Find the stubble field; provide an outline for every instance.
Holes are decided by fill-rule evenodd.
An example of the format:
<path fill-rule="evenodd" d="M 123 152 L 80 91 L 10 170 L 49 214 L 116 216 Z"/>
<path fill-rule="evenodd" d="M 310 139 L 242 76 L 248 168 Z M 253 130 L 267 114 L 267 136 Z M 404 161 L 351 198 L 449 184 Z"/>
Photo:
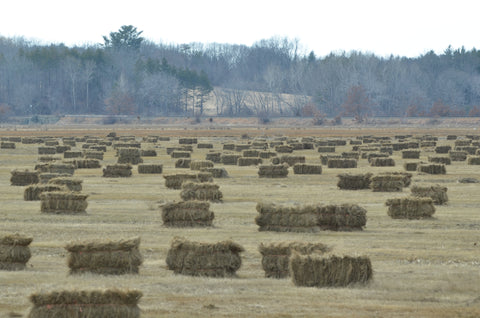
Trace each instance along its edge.
<path fill-rule="evenodd" d="M 34 238 L 30 246 L 32 255 L 25 271 L 0 271 L 0 316 L 10 317 L 27 316 L 30 308 L 29 295 L 36 292 L 114 288 L 140 290 L 143 294 L 139 304 L 142 317 L 443 317 L 480 317 L 480 196 L 478 183 L 458 183 L 459 179 L 469 177 L 480 179 L 480 169 L 463 161 L 447 165 L 447 175 L 413 174 L 412 184 L 424 185 L 437 184 L 448 187 L 449 204 L 438 206 L 432 219 L 412 220 L 391 219 L 387 214 L 386 199 L 409 196 L 410 189 L 406 188 L 401 192 L 344 191 L 337 188 L 337 175 L 343 172 L 358 173 L 371 172 L 402 171 L 405 160 L 397 150 L 392 156 L 397 164 L 393 167 L 371 167 L 366 159 L 359 159 L 357 168 L 345 170 L 323 167 L 322 175 L 295 175 L 290 167 L 288 178 L 258 178 L 258 167 L 215 164 L 226 169 L 230 177 L 214 179 L 223 194 L 223 202 L 210 204 L 215 216 L 212 228 L 168 228 L 163 226 L 160 206 L 166 202 L 180 201 L 179 190 L 166 189 L 163 175 L 138 174 L 135 166 L 131 178 L 103 178 L 101 169 L 76 169 L 74 177 L 83 180 L 83 193 L 88 194 L 87 215 L 53 215 L 41 213 L 39 201 L 23 201 L 24 186 L 10 186 L 10 171 L 14 169 L 33 169 L 38 160 L 37 146 L 17 143 L 15 149 L 0 149 L 0 235 L 17 232 Z M 370 258 L 374 273 L 371 283 L 343 288 L 318 288 L 296 287 L 290 279 L 265 279 L 258 244 L 284 241 L 321 242 L 331 247 L 336 255 L 364 255 Z M 322 231 L 318 233 L 260 232 L 255 222 L 257 202 L 272 202 L 285 205 L 320 203 L 355 203 L 367 209 L 367 224 L 363 231 L 344 232 Z M 303 136 L 330 139 L 334 136 L 348 140 L 362 135 L 395 136 L 394 130 L 346 131 L 253 130 L 211 131 L 145 131 L 118 129 L 117 135 L 135 135 L 139 140 L 146 135 L 169 135 L 171 140 L 152 143 L 142 142 L 142 149 L 155 149 L 158 155 L 154 157 L 144 157 L 144 163 L 162 163 L 164 174 L 185 171 L 175 167 L 175 160 L 166 154 L 166 148 L 178 146 L 178 136 L 189 136 L 214 145 L 214 150 L 222 151 L 223 143 L 248 143 L 257 138 L 265 138 L 269 141 L 280 135 L 299 139 Z M 176 275 L 168 269 L 165 261 L 171 241 L 177 235 L 194 241 L 215 242 L 230 239 L 243 246 L 242 265 L 235 278 L 207 278 Z M 96 240 L 117 240 L 141 236 L 140 250 L 144 258 L 139 275 L 102 276 L 91 274 L 69 275 L 66 263 L 67 252 L 64 247 L 69 242 Z M 105 137 L 109 130 L 1 132 L 2 136 L 29 135 L 69 136 L 94 135 Z M 314 150 L 295 150 L 294 155 L 304 155 L 307 163 L 320 164 L 320 153 Z M 116 163 L 115 151 L 109 146 L 101 166 Z M 444 137 L 453 131 L 437 131 L 433 134 L 439 137 L 438 145 L 454 145 Z M 209 149 L 199 149 L 194 146 L 191 159 L 203 160 Z M 353 149 L 348 143 L 335 149 L 338 154 Z M 432 150 L 422 149 L 420 160 L 426 161 Z M 463 137 L 471 131 L 458 129 L 455 133 Z M 82 143 L 77 143 L 80 151 Z"/>

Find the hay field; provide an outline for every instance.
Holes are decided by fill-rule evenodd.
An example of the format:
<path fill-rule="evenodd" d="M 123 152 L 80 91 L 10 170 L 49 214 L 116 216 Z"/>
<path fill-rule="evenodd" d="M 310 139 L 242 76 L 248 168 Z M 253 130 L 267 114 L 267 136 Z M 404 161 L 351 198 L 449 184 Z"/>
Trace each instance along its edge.
<path fill-rule="evenodd" d="M 392 156 L 396 163 L 395 167 L 371 167 L 366 159 L 359 159 L 357 169 L 335 169 L 324 166 L 320 175 L 295 175 L 290 167 L 288 178 L 258 178 L 258 167 L 215 164 L 226 169 L 230 177 L 214 179 L 223 194 L 223 202 L 209 204 L 216 217 L 211 228 L 169 228 L 162 225 L 160 205 L 180 199 L 180 191 L 166 188 L 162 174 L 138 174 L 136 165 L 131 178 L 102 178 L 102 169 L 76 169 L 74 177 L 84 180 L 82 193 L 88 194 L 86 215 L 50 215 L 40 213 L 40 201 L 23 201 L 24 186 L 10 186 L 10 171 L 14 169 L 32 169 L 38 162 L 37 145 L 16 143 L 16 149 L 0 149 L 0 235 L 17 232 L 34 238 L 30 245 L 32 256 L 25 271 L 0 271 L 0 317 L 26 317 L 31 307 L 28 297 L 33 293 L 70 289 L 124 288 L 141 290 L 144 295 L 139 303 L 142 317 L 438 317 L 480 317 L 480 183 L 458 183 L 459 178 L 470 177 L 480 179 L 480 167 L 452 161 L 445 175 L 413 174 L 412 185 L 439 184 L 448 188 L 449 204 L 436 206 L 436 213 L 432 219 L 414 220 L 392 219 L 387 214 L 386 200 L 410 195 L 410 188 L 404 188 L 402 192 L 374 192 L 370 190 L 338 190 L 338 173 L 374 173 L 404 170 L 401 152 L 396 150 Z M 261 265 L 260 243 L 272 243 L 284 241 L 299 241 L 327 244 L 336 255 L 368 256 L 373 268 L 373 280 L 367 285 L 333 288 L 295 287 L 291 279 L 267 279 Z M 257 215 L 256 204 L 261 201 L 287 205 L 322 203 L 328 204 L 355 203 L 367 209 L 367 223 L 363 231 L 344 232 L 324 231 L 317 233 L 259 232 L 254 220 Z M 230 239 L 244 247 L 241 267 L 236 278 L 206 278 L 175 275 L 167 268 L 165 260 L 172 240 L 177 235 L 193 241 L 216 242 Z M 92 274 L 70 275 L 66 262 L 68 253 L 64 248 L 68 243 L 87 240 L 119 240 L 141 236 L 140 250 L 145 260 L 138 275 L 100 276 Z M 144 157 L 144 164 L 163 164 L 163 174 L 186 171 L 175 167 L 175 159 L 166 154 L 166 148 L 178 146 L 178 136 L 197 137 L 199 143 L 213 143 L 215 150 L 221 150 L 223 143 L 246 143 L 254 139 L 240 139 L 241 134 L 252 136 L 260 134 L 273 139 L 275 131 L 205 131 L 138 131 L 123 129 L 120 134 L 141 136 L 168 134 L 172 140 L 141 144 L 144 149 L 156 149 L 158 157 Z M 65 131 L 21 132 L 17 134 L 66 136 L 70 134 L 107 136 L 108 130 L 69 132 Z M 308 164 L 320 164 L 320 153 L 314 150 L 294 150 L 294 155 L 304 155 Z M 282 130 L 285 136 L 299 137 L 303 134 L 317 138 L 323 137 L 315 131 Z M 115 150 L 108 146 L 101 167 L 116 163 Z M 193 148 L 192 159 L 203 160 L 209 149 Z M 340 134 L 343 139 L 367 133 L 351 129 Z M 447 132 L 437 132 L 439 145 L 454 143 L 445 139 Z M 336 154 L 352 150 L 352 145 L 336 146 Z M 393 131 L 373 130 L 367 134 L 394 135 Z M 422 149 L 420 160 L 426 161 L 432 150 Z M 16 131 L 2 131 L 1 136 L 15 136 Z M 77 143 L 76 149 L 81 150 L 82 143 Z M 464 135 L 471 132 L 458 131 Z"/>

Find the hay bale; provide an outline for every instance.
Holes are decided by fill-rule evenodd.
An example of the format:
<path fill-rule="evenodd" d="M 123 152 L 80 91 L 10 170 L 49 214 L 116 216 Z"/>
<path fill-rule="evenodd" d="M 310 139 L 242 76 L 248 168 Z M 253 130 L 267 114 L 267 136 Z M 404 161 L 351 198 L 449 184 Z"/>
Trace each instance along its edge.
<path fill-rule="evenodd" d="M 189 145 L 193 144 L 197 144 L 197 138 L 179 138 L 179 144 L 185 144 Z"/>
<path fill-rule="evenodd" d="M 54 147 L 50 147 L 44 146 L 46 147 L 38 147 L 38 153 L 39 155 L 43 155 L 56 154 L 56 148 Z"/>
<path fill-rule="evenodd" d="M 277 153 L 292 153 L 294 149 L 290 146 L 289 145 L 285 145 L 281 144 L 283 145 L 274 146 L 276 147 L 274 148 Z"/>
<path fill-rule="evenodd" d="M 269 146 L 267 142 L 265 141 L 267 140 L 256 140 L 258 141 L 253 141 L 252 143 L 252 147 L 256 148 L 257 149 L 267 149 Z"/>
<path fill-rule="evenodd" d="M 263 163 L 263 161 L 261 158 L 257 157 L 239 157 L 237 161 L 237 165 L 240 166 L 244 166 L 259 165 Z"/>
<path fill-rule="evenodd" d="M 433 200 L 429 197 L 408 197 L 402 198 L 388 199 L 385 204 L 388 208 L 387 212 L 390 217 L 396 219 L 413 219 L 430 218 L 435 212 L 435 208 L 433 204 Z"/>
<path fill-rule="evenodd" d="M 238 154 L 222 154 L 220 158 L 222 164 L 227 165 L 237 165 L 238 161 L 238 157 L 239 158 L 242 156 Z"/>
<path fill-rule="evenodd" d="M 117 163 L 120 164 L 128 164 L 135 165 L 141 163 L 143 163 L 143 159 L 141 157 L 140 153 L 140 149 L 136 148 L 117 148 L 117 152 L 118 156 Z"/>
<path fill-rule="evenodd" d="M 198 143 L 197 146 L 198 149 L 211 149 L 213 148 L 213 144 L 211 143 Z"/>
<path fill-rule="evenodd" d="M 67 263 L 70 270 L 69 274 L 79 274 L 87 272 L 92 273 L 106 275 L 139 274 L 139 267 L 143 262 L 143 258 L 139 250 L 140 238 L 134 238 L 125 240 L 113 241 L 91 241 L 71 243 L 66 245 L 65 248 L 69 253 Z"/>
<path fill-rule="evenodd" d="M 43 139 L 39 137 L 22 137 L 21 143 L 24 144 L 39 144 L 43 143 Z"/>
<path fill-rule="evenodd" d="M 231 143 L 226 143 L 228 144 L 224 144 L 222 148 L 224 150 L 232 150 L 232 152 L 235 148 L 235 144 Z"/>
<path fill-rule="evenodd" d="M 344 158 L 335 159 L 331 158 L 333 159 L 328 159 L 328 160 L 327 164 L 328 168 L 356 168 L 357 166 L 357 160 L 353 159 L 342 159 Z"/>
<path fill-rule="evenodd" d="M 10 142 L 21 143 L 22 139 L 22 137 L 12 136 L 8 136 L 10 137 L 5 137 L 7 138 L 3 140 Z"/>
<path fill-rule="evenodd" d="M 279 165 L 260 165 L 259 167 L 258 174 L 260 178 L 283 178 L 287 177 L 288 173 L 288 165 L 286 164 L 283 164 Z"/>
<path fill-rule="evenodd" d="M 431 140 L 429 141 L 421 141 L 420 143 L 420 147 L 423 148 L 432 148 L 436 147 L 437 144 L 436 141 Z"/>
<path fill-rule="evenodd" d="M 247 150 L 251 148 L 251 145 L 249 144 L 235 144 L 235 146 L 233 150 L 237 152 L 244 152 L 242 151 Z"/>
<path fill-rule="evenodd" d="M 112 165 L 107 165 L 103 170 L 103 177 L 131 177 L 132 173 L 132 166 L 129 164 L 116 164 Z"/>
<path fill-rule="evenodd" d="M 84 156 L 85 159 L 92 159 L 103 160 L 104 156 L 104 152 L 100 151 L 96 151 L 90 150 L 89 151 L 85 151 Z"/>
<path fill-rule="evenodd" d="M 255 223 L 259 226 L 259 231 L 293 232 L 317 232 L 321 229 L 318 224 L 318 218 L 316 209 L 299 207 L 278 206 L 274 204 L 257 203 L 256 209 L 259 214 L 255 219 Z"/>
<path fill-rule="evenodd" d="M 148 143 L 157 143 L 158 141 L 158 136 L 145 136 L 147 137 L 143 137 L 143 141 L 147 142 Z"/>
<path fill-rule="evenodd" d="M 0 237 L 0 270 L 5 270 L 14 271 L 21 270 L 25 269 L 27 263 L 31 257 L 29 245 L 32 242 L 33 238 L 24 236 L 19 234 L 11 234 Z"/>
<path fill-rule="evenodd" d="M 71 149 L 71 147 L 67 145 L 58 145 L 54 148 L 56 149 L 56 153 L 58 154 L 62 154 L 66 151 L 70 151 Z"/>
<path fill-rule="evenodd" d="M 313 142 L 302 142 L 303 148 L 303 149 L 307 150 L 311 150 L 315 149 L 315 146 Z"/>
<path fill-rule="evenodd" d="M 322 174 L 322 166 L 317 164 L 310 164 L 300 163 L 296 163 L 295 165 L 294 163 L 293 170 L 294 174 Z"/>
<path fill-rule="evenodd" d="M 334 153 L 335 151 L 335 146 L 319 146 L 317 149 L 318 152 L 321 153 Z"/>
<path fill-rule="evenodd" d="M 462 151 L 467 152 L 468 155 L 475 155 L 477 150 L 479 149 L 477 148 L 479 147 L 471 145 L 473 146 L 469 146 L 455 147 L 455 151 Z"/>
<path fill-rule="evenodd" d="M 366 223 L 366 210 L 358 205 L 345 204 L 339 205 L 310 205 L 290 207 L 271 204 L 258 203 L 256 209 L 259 214 L 255 219 L 256 224 L 259 225 L 259 231 L 297 232 L 316 232 L 320 230 L 332 230 L 336 231 L 343 230 L 361 230 Z"/>
<path fill-rule="evenodd" d="M 107 151 L 106 145 L 90 145 L 90 147 L 88 149 L 92 151 L 96 151 L 105 152 Z"/>
<path fill-rule="evenodd" d="M 301 155 L 283 155 L 279 157 L 279 163 L 282 164 L 286 163 L 287 164 L 290 166 L 293 166 L 298 163 L 305 163 L 306 159 L 305 160 L 305 156 Z"/>
<path fill-rule="evenodd" d="M 113 144 L 113 146 L 114 149 L 125 148 L 136 148 L 140 149 L 141 147 L 141 143 L 135 142 L 120 142 Z"/>
<path fill-rule="evenodd" d="M 64 139 L 63 142 L 64 145 L 67 146 L 72 147 L 76 147 L 76 142 L 77 141 L 73 140 Z"/>
<path fill-rule="evenodd" d="M 39 161 L 43 163 L 51 162 L 61 160 L 61 158 L 59 157 L 51 156 L 47 155 L 45 156 L 40 156 L 38 157 L 38 161 Z"/>
<path fill-rule="evenodd" d="M 463 151 L 451 151 L 453 150 L 449 151 L 449 156 L 452 162 L 453 161 L 465 161 L 467 158 L 467 152 Z"/>
<path fill-rule="evenodd" d="M 59 177 L 70 177 L 72 176 L 68 174 L 54 173 L 40 173 L 39 176 L 40 184 L 47 184 L 51 179 Z"/>
<path fill-rule="evenodd" d="M 395 162 L 393 158 L 392 158 L 386 157 L 388 158 L 372 158 L 370 161 L 370 166 L 375 167 L 388 167 L 395 166 Z"/>
<path fill-rule="evenodd" d="M 48 184 L 53 185 L 62 186 L 66 188 L 70 191 L 78 192 L 82 191 L 82 183 L 83 181 L 79 179 L 75 179 L 70 177 L 55 177 L 57 178 L 53 178 L 48 181 Z"/>
<path fill-rule="evenodd" d="M 167 153 L 167 155 L 171 156 L 173 154 L 171 153 L 177 150 L 181 150 L 179 151 L 184 150 L 180 147 L 168 147 L 165 149 Z"/>
<path fill-rule="evenodd" d="M 2 141 L 0 144 L 0 149 L 14 149 L 16 148 L 16 144 L 14 142 L 10 142 Z"/>
<path fill-rule="evenodd" d="M 175 168 L 182 168 L 186 169 L 190 168 L 190 165 L 192 160 L 188 158 L 180 158 L 175 161 Z"/>
<path fill-rule="evenodd" d="M 84 213 L 88 205 L 86 200 L 89 195 L 72 192 L 67 192 L 58 191 L 54 192 L 44 192 L 40 195 L 41 203 L 41 212 L 44 213 L 67 214 L 79 214 Z"/>
<path fill-rule="evenodd" d="M 480 156 L 468 156 L 467 160 L 467 164 L 470 165 L 480 165 Z"/>
<path fill-rule="evenodd" d="M 381 152 L 379 153 L 389 154 L 387 155 L 392 155 L 393 153 L 393 148 L 390 146 L 382 146 L 384 147 L 380 147 L 379 151 Z"/>
<path fill-rule="evenodd" d="M 410 186 L 412 177 L 412 174 L 407 172 L 384 172 L 379 174 L 379 175 L 396 176 L 401 176 L 402 178 L 403 183 L 403 187 L 407 187 Z"/>
<path fill-rule="evenodd" d="M 96 159 L 75 159 L 70 162 L 70 163 L 74 165 L 76 169 L 92 169 L 101 168 L 101 165 L 100 160 Z"/>
<path fill-rule="evenodd" d="M 417 150 L 403 150 L 402 153 L 402 159 L 419 159 L 421 151 Z"/>
<path fill-rule="evenodd" d="M 80 151 L 65 151 L 63 154 L 65 159 L 76 158 L 81 158 L 83 157 L 83 153 Z"/>
<path fill-rule="evenodd" d="M 114 289 L 109 290 L 67 291 L 57 291 L 49 293 L 38 293 L 30 295 L 30 301 L 34 304 L 27 317 L 32 318 L 68 318 L 72 317 L 79 318 L 102 317 L 129 318 L 140 318 L 140 310 L 138 303 L 143 294 L 139 291 L 125 291 Z"/>
<path fill-rule="evenodd" d="M 409 147 L 409 146 L 408 142 L 401 142 L 397 143 L 392 143 L 392 147 L 394 151 L 399 151 L 404 150 L 410 148 L 415 148 L 413 147 Z"/>
<path fill-rule="evenodd" d="M 212 226 L 212 222 L 214 218 L 214 213 L 209 210 L 210 204 L 204 201 L 183 201 L 179 202 L 168 203 L 162 206 L 162 220 L 164 225 L 168 227 L 201 227 Z"/>
<path fill-rule="evenodd" d="M 211 168 L 201 168 L 200 171 L 203 172 L 207 172 L 211 174 L 213 178 L 226 178 L 229 176 L 228 173 L 225 168 L 221 167 L 222 168 L 213 167 L 209 167 Z"/>
<path fill-rule="evenodd" d="M 347 256 L 341 257 L 333 255 L 325 256 L 302 255 L 295 253 L 290 257 L 289 268 L 293 283 L 297 286 L 316 287 L 344 287 L 353 284 L 359 283 L 364 284 L 370 281 L 373 275 L 373 271 L 370 259 L 364 256 L 360 257 L 355 257 Z"/>
<path fill-rule="evenodd" d="M 278 141 L 273 141 L 269 143 L 269 147 L 271 148 L 275 148 L 275 147 L 284 145 L 284 142 L 280 140 L 276 140 Z"/>
<path fill-rule="evenodd" d="M 422 163 L 420 162 L 405 162 L 403 166 L 406 171 L 417 171 L 418 166 Z"/>
<path fill-rule="evenodd" d="M 185 201 L 197 200 L 204 201 L 221 202 L 223 195 L 219 189 L 219 185 L 209 182 L 204 182 L 200 183 L 196 182 L 188 182 L 182 182 L 182 190 L 179 196 Z"/>
<path fill-rule="evenodd" d="M 448 201 L 447 191 L 447 187 L 443 187 L 439 185 L 425 186 L 421 186 L 415 185 L 411 187 L 411 192 L 413 196 L 418 197 L 429 197 L 433 200 L 433 204 L 439 205 L 446 204 Z"/>
<path fill-rule="evenodd" d="M 331 159 L 342 159 L 341 155 L 320 155 L 320 160 L 322 165 L 326 165 L 328 164 L 328 160 Z"/>
<path fill-rule="evenodd" d="M 259 151 L 255 149 L 250 149 L 242 151 L 242 157 L 259 157 Z"/>
<path fill-rule="evenodd" d="M 191 158 L 191 153 L 189 151 L 185 151 L 175 150 L 171 152 L 170 156 L 175 159 L 176 158 Z"/>
<path fill-rule="evenodd" d="M 388 153 L 376 152 L 361 152 L 361 158 L 363 159 L 367 159 L 369 163 L 370 161 L 376 158 L 388 158 L 390 155 Z"/>
<path fill-rule="evenodd" d="M 212 161 L 204 160 L 192 160 L 190 164 L 190 169 L 193 170 L 201 170 L 201 168 L 209 168 L 214 166 L 214 164 Z"/>
<path fill-rule="evenodd" d="M 206 154 L 205 160 L 208 160 L 214 163 L 220 163 L 221 161 L 221 157 L 222 153 L 218 152 L 210 152 Z"/>
<path fill-rule="evenodd" d="M 366 215 L 367 211 L 362 207 L 355 204 L 341 204 L 339 205 L 320 205 L 316 207 L 318 215 L 317 223 L 321 230 L 343 231 L 362 230 L 366 223 Z"/>
<path fill-rule="evenodd" d="M 339 180 L 337 184 L 338 188 L 344 190 L 354 190 L 369 189 L 370 187 L 372 174 L 370 173 L 367 173 L 363 174 L 340 174 L 337 176 Z"/>
<path fill-rule="evenodd" d="M 289 259 L 293 252 L 301 254 L 301 255 L 322 254 L 330 250 L 327 246 L 321 243 L 293 242 L 282 242 L 278 243 L 274 243 L 266 244 L 260 243 L 258 250 L 262 256 L 262 266 L 265 273 L 265 277 L 270 278 L 284 278 L 290 276 L 289 267 Z"/>
<path fill-rule="evenodd" d="M 139 164 L 138 167 L 138 173 L 141 174 L 161 174 L 163 170 L 163 165 L 161 164 Z"/>
<path fill-rule="evenodd" d="M 479 183 L 480 181 L 478 179 L 471 177 L 465 177 L 467 178 L 462 178 L 457 181 L 460 183 Z"/>
<path fill-rule="evenodd" d="M 25 188 L 24 193 L 24 200 L 27 201 L 36 201 L 40 200 L 40 197 L 41 193 L 45 192 L 60 191 L 64 190 L 64 187 L 59 185 L 30 185 Z"/>
<path fill-rule="evenodd" d="M 428 156 L 428 162 L 442 164 L 446 165 L 450 165 L 451 163 L 451 158 L 448 156 Z"/>
<path fill-rule="evenodd" d="M 152 149 L 141 149 L 140 152 L 140 156 L 143 157 L 156 157 L 157 155 L 157 154 L 156 150 Z"/>
<path fill-rule="evenodd" d="M 431 174 L 446 174 L 446 168 L 444 164 L 420 164 L 417 171 L 419 172 Z"/>
<path fill-rule="evenodd" d="M 181 189 L 183 182 L 187 181 L 204 182 L 213 182 L 212 174 L 207 172 L 200 172 L 196 173 L 183 173 L 169 174 L 163 175 L 165 182 L 165 187 L 172 189 Z"/>
<path fill-rule="evenodd" d="M 300 142 L 296 142 L 296 141 L 294 142 L 290 142 L 287 144 L 293 148 L 293 150 L 303 150 L 304 148 L 304 144 Z"/>
<path fill-rule="evenodd" d="M 457 140 L 455 140 L 454 145 L 456 147 L 466 146 L 470 146 L 471 144 L 471 140 L 459 139 Z"/>
<path fill-rule="evenodd" d="M 16 170 L 11 171 L 11 176 L 10 181 L 12 186 L 24 186 L 32 184 L 35 184 L 39 182 L 39 172 L 37 171 L 21 170 L 14 169 Z"/>
<path fill-rule="evenodd" d="M 272 151 L 260 151 L 259 154 L 259 158 L 265 159 L 269 159 L 273 157 L 276 157 L 277 155 L 277 153 Z"/>
<path fill-rule="evenodd" d="M 441 154 L 448 154 L 449 152 L 452 148 L 450 145 L 444 145 L 440 146 L 436 146 L 434 150 L 436 152 L 434 153 Z"/>
<path fill-rule="evenodd" d="M 244 248 L 238 244 L 231 241 L 223 241 L 216 243 L 206 243 L 189 241 L 183 238 L 175 237 L 172 241 L 171 246 L 168 252 L 166 260 L 167 266 L 169 270 L 173 270 L 175 274 L 195 276 L 220 277 L 228 277 L 235 276 L 237 271 L 240 267 L 242 262 L 239 253 L 244 252 Z"/>
<path fill-rule="evenodd" d="M 375 192 L 402 192 L 404 185 L 404 177 L 401 175 L 383 174 L 385 175 L 378 175 L 371 178 L 371 189 Z"/>
<path fill-rule="evenodd" d="M 35 166 L 35 170 L 37 170 L 41 173 L 55 173 L 73 175 L 75 171 L 75 166 L 71 163 L 47 163 L 45 164 L 37 165 Z"/>
<path fill-rule="evenodd" d="M 356 151 L 351 151 L 349 152 L 342 152 L 341 156 L 343 157 L 341 158 L 352 159 L 358 160 L 360 156 L 360 152 Z"/>

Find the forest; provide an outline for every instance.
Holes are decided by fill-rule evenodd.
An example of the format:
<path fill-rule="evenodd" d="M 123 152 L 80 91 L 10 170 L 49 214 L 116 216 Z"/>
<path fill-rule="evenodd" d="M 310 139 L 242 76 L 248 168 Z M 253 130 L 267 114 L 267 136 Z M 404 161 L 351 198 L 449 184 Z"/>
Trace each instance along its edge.
<path fill-rule="evenodd" d="M 250 46 L 233 44 L 205 43 L 174 44 L 154 43 L 143 38 L 142 31 L 131 25 L 125 25 L 104 37 L 102 44 L 68 47 L 63 44 L 40 44 L 21 38 L 8 38 L 0 36 L 0 121 L 6 121 L 13 116 L 85 114 L 156 116 L 203 116 L 205 102 L 214 97 L 216 116 L 257 116 L 262 119 L 277 116 L 327 116 L 332 117 L 351 116 L 361 121 L 369 117 L 466 116 L 480 116 L 480 50 L 447 47 L 441 55 L 431 51 L 414 58 L 396 56 L 382 57 L 362 52 L 333 52 L 326 56 L 316 56 L 314 52 L 302 52 L 300 40 L 277 37 L 261 40 Z"/>

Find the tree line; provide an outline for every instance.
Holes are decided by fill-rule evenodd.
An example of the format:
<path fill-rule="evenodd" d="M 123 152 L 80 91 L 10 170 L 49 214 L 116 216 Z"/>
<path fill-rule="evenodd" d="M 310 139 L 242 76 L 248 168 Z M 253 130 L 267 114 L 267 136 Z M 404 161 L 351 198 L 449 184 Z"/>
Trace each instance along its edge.
<path fill-rule="evenodd" d="M 103 37 L 105 43 L 71 47 L 60 44 L 40 45 L 24 39 L 0 37 L 0 119 L 13 115 L 61 114 L 132 114 L 146 116 L 167 115 L 202 116 L 207 99 L 215 98 L 217 116 L 258 116 L 264 118 L 272 116 L 353 116 L 361 121 L 370 116 L 480 116 L 480 50 L 448 47 L 441 55 L 431 51 L 414 58 L 394 56 L 384 57 L 355 51 L 334 53 L 318 58 L 314 52 L 304 53 L 298 40 L 276 37 L 259 41 L 251 46 L 213 43 L 168 44 L 148 42 L 134 26 L 128 25 Z"/>

